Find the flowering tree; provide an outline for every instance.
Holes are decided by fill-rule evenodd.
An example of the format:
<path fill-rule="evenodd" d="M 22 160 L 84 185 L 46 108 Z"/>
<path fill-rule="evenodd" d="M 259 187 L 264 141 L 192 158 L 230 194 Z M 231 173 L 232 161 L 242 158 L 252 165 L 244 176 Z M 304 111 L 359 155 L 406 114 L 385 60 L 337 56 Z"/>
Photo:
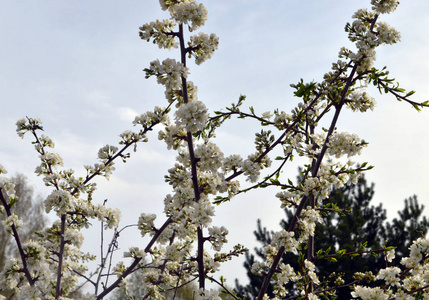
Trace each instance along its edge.
<path fill-rule="evenodd" d="M 335 290 L 343 286 L 354 286 L 353 297 L 365 299 L 411 298 L 422 295 L 427 298 L 429 240 L 419 239 L 410 247 L 411 253 L 398 267 L 389 264 L 394 256 L 394 247 L 368 249 L 363 245 L 351 253 L 344 252 L 332 253 L 325 249 L 315 250 L 314 229 L 326 210 L 342 212 L 342 208 L 326 200 L 332 188 L 356 183 L 361 172 L 371 169 L 367 163 L 357 163 L 350 159 L 368 144 L 354 134 L 338 131 L 337 122 L 344 107 L 361 113 L 374 108 L 375 101 L 364 89 L 369 84 L 373 84 L 382 92 L 391 94 L 397 99 L 408 103 L 418 110 L 429 103 L 418 103 L 409 99 L 413 92 L 407 93 L 388 77 L 388 70 L 374 68 L 375 50 L 379 45 L 396 43 L 400 38 L 399 32 L 389 25 L 377 20 L 381 14 L 393 12 L 399 3 L 395 0 L 371 0 L 372 10 L 361 9 L 353 15 L 353 22 L 346 25 L 349 38 L 356 46 L 357 50 L 341 49 L 338 60 L 320 83 L 301 81 L 292 86 L 300 102 L 289 114 L 279 109 L 259 114 L 252 109 L 245 111 L 240 109 L 246 97 L 241 96 L 236 103 L 211 115 L 203 102 L 198 99 L 196 86 L 188 78 L 187 60 L 194 59 L 198 65 L 210 58 L 219 45 L 216 34 L 193 33 L 205 24 L 207 13 L 205 7 L 193 0 L 160 0 L 161 8 L 169 12 L 170 18 L 145 24 L 140 29 L 140 37 L 165 49 L 178 48 L 178 59 L 155 60 L 144 70 L 147 78 L 154 77 L 165 87 L 166 107 L 158 107 L 135 118 L 134 124 L 139 130 L 122 132 L 119 146 L 107 145 L 98 151 L 99 163 L 85 167 L 86 177 L 76 177 L 73 170 L 60 168 L 63 164 L 61 157 L 49 149 L 55 146 L 50 138 L 39 133 L 43 129 L 40 119 L 26 118 L 17 121 L 17 132 L 22 137 L 29 133 L 42 162 L 35 171 L 53 191 L 44 202 L 46 212 L 54 211 L 59 218 L 50 228 L 39 233 L 36 240 L 21 241 L 19 232 L 22 221 L 11 209 L 19 199 L 15 196 L 13 184 L 6 178 L 2 178 L 0 195 L 3 213 L 7 216 L 5 223 L 14 239 L 20 256 L 8 262 L 0 278 L 0 288 L 12 290 L 12 297 L 19 299 L 68 299 L 81 278 L 94 287 L 93 292 L 86 295 L 86 299 L 102 299 L 119 286 L 127 287 L 127 277 L 138 268 L 143 274 L 142 285 L 147 299 L 163 299 L 162 291 L 173 290 L 197 279 L 199 288 L 195 293 L 195 299 L 220 299 L 217 290 L 205 288 L 207 280 L 218 284 L 233 296 L 224 285 L 224 280 L 213 276 L 221 263 L 245 252 L 246 248 L 239 244 L 227 252 L 221 251 L 229 233 L 225 227 L 212 225 L 215 208 L 238 194 L 269 186 L 280 189 L 277 196 L 283 206 L 294 210 L 294 216 L 288 228 L 275 233 L 271 244 L 264 247 L 265 263 L 254 263 L 253 272 L 265 278 L 257 299 L 267 299 L 266 290 L 271 282 L 277 299 L 289 296 L 284 284 L 294 282 L 302 299 L 335 298 Z M 145 248 L 132 247 L 123 255 L 133 260 L 128 266 L 121 262 L 112 267 L 109 262 L 119 231 L 120 212 L 92 199 L 97 186 L 92 180 L 99 176 L 110 177 L 117 159 L 126 161 L 130 158 L 129 149 L 148 141 L 154 127 L 159 127 L 159 139 L 165 141 L 168 148 L 177 151 L 177 161 L 165 177 L 173 192 L 165 197 L 165 217 L 161 227 L 154 226 L 157 216 L 143 212 L 137 222 L 141 235 L 151 238 Z M 255 151 L 244 158 L 238 155 L 225 156 L 214 142 L 216 130 L 233 117 L 258 121 L 262 127 L 255 137 Z M 383 253 L 386 258 L 386 267 L 377 274 L 356 272 L 352 282 L 345 282 L 339 273 L 326 278 L 318 278 L 317 262 L 321 260 L 339 261 L 342 256 L 359 255 L 365 253 Z M 96 257 L 80 250 L 83 239 L 82 232 L 94 218 L 101 221 L 104 228 L 114 230 L 113 239 L 101 258 L 100 267 L 88 276 L 86 263 Z M 308 159 L 300 175 L 301 180 L 295 183 L 281 175 L 282 169 L 297 155 Z M 282 255 L 288 251 L 299 253 L 299 270 L 279 262 Z M 366 282 L 376 280 L 376 286 L 367 287 Z M 329 125 L 326 129 L 319 125 L 322 120 Z M 260 172 L 269 167 L 262 179 Z M 185 41 L 185 31 L 192 35 Z M 271 160 L 272 153 L 282 153 Z M 0 173 L 6 173 L 4 167 L 0 167 Z M 251 184 L 242 187 L 244 180 Z"/>

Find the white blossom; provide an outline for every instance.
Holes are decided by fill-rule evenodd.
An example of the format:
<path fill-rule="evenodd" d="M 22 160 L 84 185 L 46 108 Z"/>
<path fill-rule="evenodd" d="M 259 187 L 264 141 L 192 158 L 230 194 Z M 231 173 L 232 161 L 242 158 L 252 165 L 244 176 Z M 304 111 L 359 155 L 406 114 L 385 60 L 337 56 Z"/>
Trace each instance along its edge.
<path fill-rule="evenodd" d="M 402 270 L 397 267 L 391 267 L 384 269 L 380 270 L 376 278 L 379 279 L 383 280 L 387 283 L 386 284 L 393 286 L 398 286 L 400 285 L 399 280 L 400 282 L 399 275 L 401 271 Z"/>
<path fill-rule="evenodd" d="M 167 49 L 176 48 L 178 47 L 178 43 L 174 35 L 169 33 L 173 33 L 174 28 L 176 25 L 175 21 L 170 19 L 166 19 L 161 21 L 157 20 L 155 22 L 151 22 L 144 25 L 139 28 L 140 30 L 139 34 L 141 39 L 148 41 L 153 38 L 153 43 L 158 45 L 159 48 L 163 48 Z"/>
<path fill-rule="evenodd" d="M 140 249 L 137 247 L 129 247 L 129 251 L 123 253 L 125 259 L 127 257 L 137 258 L 141 258 L 146 256 L 146 252 L 142 249 Z"/>
<path fill-rule="evenodd" d="M 273 245 L 278 248 L 285 247 L 285 251 L 288 252 L 295 252 L 297 248 L 299 245 L 299 243 L 294 236 L 295 236 L 295 233 L 284 230 L 277 232 L 275 232 L 273 236 L 272 245 Z"/>
<path fill-rule="evenodd" d="M 189 57 L 194 56 L 196 64 L 199 65 L 205 61 L 211 58 L 213 53 L 218 49 L 219 41 L 218 37 L 213 33 L 209 35 L 202 33 L 197 34 L 199 35 L 194 35 L 190 37 L 190 41 L 188 43 L 189 47 L 192 49 L 189 53 Z"/>
<path fill-rule="evenodd" d="M 155 214 L 151 214 L 141 213 L 141 214 L 138 221 L 138 228 L 140 231 L 142 236 L 144 236 L 148 233 L 152 235 L 154 232 L 155 228 L 154 223 L 155 218 L 156 220 L 156 216 Z"/>
<path fill-rule="evenodd" d="M 380 287 L 370 288 L 371 287 L 356 286 L 354 291 L 350 294 L 355 298 L 359 297 L 363 300 L 385 300 L 389 299 L 389 295 L 384 292 Z"/>
<path fill-rule="evenodd" d="M 213 226 L 215 227 L 210 227 L 208 230 L 210 236 L 209 240 L 213 247 L 216 251 L 220 251 L 222 247 L 223 244 L 227 243 L 227 241 L 226 237 L 228 233 L 228 231 L 224 226 L 218 227 Z"/>
<path fill-rule="evenodd" d="M 182 126 L 189 132 L 197 132 L 202 130 L 205 128 L 208 118 L 207 109 L 204 103 L 200 101 L 191 101 L 193 102 L 186 103 L 181 105 L 175 114 L 175 118 L 178 126 Z"/>
<path fill-rule="evenodd" d="M 76 203 L 75 199 L 70 193 L 70 192 L 62 190 L 55 190 L 51 192 L 51 193 L 44 201 L 45 209 L 46 213 L 48 213 L 52 210 L 56 211 L 59 216 L 68 213 L 66 212 L 74 211 L 76 207 Z"/>
<path fill-rule="evenodd" d="M 384 14 L 385 13 L 390 13 L 397 9 L 399 2 L 398 0 L 371 0 L 372 8 L 374 10 L 378 13 Z"/>
<path fill-rule="evenodd" d="M 350 108 L 354 111 L 366 112 L 368 109 L 373 110 L 375 106 L 376 102 L 374 98 L 372 97 L 365 91 L 364 91 L 357 90 L 352 92 L 349 96 L 349 98 L 350 102 L 348 104 Z"/>
<path fill-rule="evenodd" d="M 392 249 L 386 252 L 386 259 L 388 262 L 392 262 L 392 261 L 395 257 L 395 249 Z"/>
<path fill-rule="evenodd" d="M 0 174 L 7 174 L 7 170 L 6 169 L 3 165 L 0 164 Z"/>
<path fill-rule="evenodd" d="M 7 229 L 9 233 L 10 232 L 11 232 L 10 226 L 14 225 L 16 229 L 17 228 L 21 227 L 23 225 L 23 221 L 19 219 L 18 215 L 15 213 L 9 216 L 4 220 L 2 220 L 2 222 Z"/>
<path fill-rule="evenodd" d="M 193 31 L 204 25 L 207 18 L 207 11 L 204 5 L 200 3 L 200 4 L 193 0 L 181 0 L 181 2 L 175 5 L 171 5 L 169 8 L 170 15 L 177 23 L 182 24 L 189 24 L 189 30 Z"/>
<path fill-rule="evenodd" d="M 197 291 L 195 300 L 222 300 L 218 293 L 219 293 L 218 290 L 211 289 L 209 290 L 201 288 Z"/>
<path fill-rule="evenodd" d="M 378 42 L 380 45 L 387 44 L 393 44 L 399 42 L 401 37 L 400 32 L 390 25 L 387 23 L 381 21 L 377 23 L 377 27 L 376 27 L 378 34 Z"/>

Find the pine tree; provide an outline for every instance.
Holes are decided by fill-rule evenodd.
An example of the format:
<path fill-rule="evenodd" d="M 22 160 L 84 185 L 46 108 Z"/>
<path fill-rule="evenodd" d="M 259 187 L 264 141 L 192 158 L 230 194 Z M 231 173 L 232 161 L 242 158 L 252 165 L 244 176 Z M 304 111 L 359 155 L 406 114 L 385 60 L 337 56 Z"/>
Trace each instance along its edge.
<path fill-rule="evenodd" d="M 381 204 L 374 206 L 370 203 L 374 194 L 374 183 L 369 186 L 363 176 L 355 186 L 346 186 L 340 189 L 335 189 L 331 192 L 329 202 L 335 203 L 341 208 L 348 208 L 342 215 L 329 211 L 323 219 L 323 223 L 316 226 L 315 239 L 315 249 L 321 249 L 326 250 L 331 247 L 331 254 L 343 248 L 348 252 L 356 251 L 363 244 L 374 250 L 382 248 L 384 244 L 397 246 L 395 262 L 398 263 L 402 257 L 408 255 L 408 248 L 413 240 L 426 235 L 429 223 L 426 217 L 422 217 L 424 206 L 418 204 L 416 196 L 405 200 L 405 209 L 399 212 L 399 218 L 393 219 L 392 223 L 387 222 L 386 211 Z M 320 278 L 325 278 L 334 272 L 347 274 L 351 277 L 343 276 L 345 282 L 351 282 L 353 273 L 357 271 L 363 272 L 372 271 L 375 275 L 380 268 L 386 267 L 384 255 L 375 256 L 366 254 L 360 256 L 340 258 L 336 263 L 325 260 L 318 260 L 316 264 L 318 273 Z M 262 248 L 271 242 L 273 232 L 262 226 L 260 220 L 257 220 L 257 228 L 254 233 L 257 240 L 263 246 L 255 249 L 255 254 L 246 254 L 246 259 L 244 264 L 250 283 L 242 286 L 237 280 L 235 290 L 240 297 L 251 299 L 255 298 L 264 279 L 251 273 L 251 268 L 256 259 L 263 260 Z M 286 253 L 282 259 L 284 263 L 288 263 L 296 269 L 298 266 L 296 254 Z M 337 290 L 338 299 L 351 299 L 349 287 Z M 293 216 L 293 211 L 285 209 L 286 217 L 280 224 L 286 230 Z M 293 284 L 289 284 L 288 288 L 290 292 L 289 297 L 295 295 Z M 272 297 L 272 287 L 267 292 Z"/>

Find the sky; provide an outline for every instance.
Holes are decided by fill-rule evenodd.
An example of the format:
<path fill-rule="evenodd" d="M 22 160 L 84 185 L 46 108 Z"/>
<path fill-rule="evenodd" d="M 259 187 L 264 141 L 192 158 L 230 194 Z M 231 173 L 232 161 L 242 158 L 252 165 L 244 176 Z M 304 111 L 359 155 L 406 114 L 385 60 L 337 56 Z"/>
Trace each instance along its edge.
<path fill-rule="evenodd" d="M 170 57 L 178 59 L 178 51 L 159 50 L 157 46 L 139 39 L 138 28 L 144 23 L 169 17 L 156 0 L 100 1 L 57 1 L 3 0 L 0 12 L 0 35 L 2 39 L 0 50 L 0 140 L 0 163 L 12 174 L 19 172 L 26 175 L 38 194 L 45 196 L 50 192 L 33 172 L 38 163 L 38 158 L 32 146 L 30 136 L 22 140 L 15 134 L 15 121 L 26 116 L 41 118 L 47 135 L 55 141 L 57 152 L 64 158 L 65 168 L 75 169 L 78 174 L 84 175 L 83 165 L 95 163 L 98 149 L 106 144 L 117 144 L 121 132 L 133 128 L 131 123 L 135 116 L 165 103 L 162 87 L 153 79 L 145 79 L 143 70 L 152 60 Z M 241 93 L 248 96 L 244 107 L 253 106 L 258 113 L 278 108 L 289 112 L 297 102 L 289 85 L 300 81 L 319 81 L 337 59 L 337 53 L 342 46 L 352 47 L 343 28 L 357 9 L 369 6 L 369 0 L 308 0 L 266 1 L 246 0 L 201 0 L 208 10 L 208 21 L 200 31 L 219 35 L 220 44 L 212 59 L 199 66 L 190 63 L 190 78 L 199 88 L 199 97 L 211 111 L 218 110 L 236 101 Z M 391 219 L 404 205 L 404 199 L 416 194 L 421 204 L 429 206 L 428 161 L 426 155 L 429 144 L 429 109 L 418 113 L 408 105 L 370 89 L 371 94 L 377 99 L 376 110 L 365 114 L 346 112 L 339 119 L 338 130 L 356 133 L 370 144 L 356 160 L 376 166 L 366 176 L 375 186 L 374 204 L 382 203 Z M 139 145 L 138 150 L 125 165 L 119 162 L 111 180 L 97 179 L 99 189 L 95 195 L 98 202 L 108 199 L 108 205 L 122 209 L 123 225 L 135 223 L 141 212 L 157 213 L 162 222 L 163 197 L 171 190 L 164 180 L 165 173 L 174 163 L 175 153 L 167 150 L 165 144 L 157 139 L 157 132 L 149 133 L 149 143 Z M 427 50 L 429 46 L 429 1 L 415 0 L 401 3 L 396 12 L 380 17 L 398 29 L 402 35 L 401 43 L 379 48 L 375 65 L 380 68 L 385 66 L 404 89 L 417 91 L 412 100 L 419 101 L 429 100 L 429 63 Z M 257 217 L 270 229 L 276 230 L 284 215 L 274 195 L 276 191 L 265 190 L 239 197 L 217 208 L 214 225 L 225 225 L 230 232 L 228 248 L 238 242 L 252 249 L 255 245 L 254 233 Z M 218 132 L 218 142 L 225 154 L 239 153 L 245 156 L 253 152 L 253 136 L 258 127 L 234 121 Z M 226 264 L 223 269 L 231 286 L 235 277 L 245 282 L 245 269 L 239 270 L 241 259 Z M 129 230 L 120 241 L 124 245 L 133 241 L 144 247 L 146 240 L 140 240 L 137 231 Z M 95 223 L 85 249 L 94 249 L 100 231 Z M 296 176 L 297 165 L 292 165 L 285 171 L 293 180 Z"/>

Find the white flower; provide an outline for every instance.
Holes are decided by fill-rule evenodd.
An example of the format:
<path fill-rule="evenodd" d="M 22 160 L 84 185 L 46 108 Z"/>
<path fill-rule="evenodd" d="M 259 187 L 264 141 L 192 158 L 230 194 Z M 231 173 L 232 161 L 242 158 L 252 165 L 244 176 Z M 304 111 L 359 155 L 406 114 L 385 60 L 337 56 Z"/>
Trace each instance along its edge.
<path fill-rule="evenodd" d="M 106 145 L 99 149 L 98 153 L 98 157 L 99 159 L 104 161 L 110 159 L 118 150 L 118 148 L 114 146 L 108 145 Z"/>
<path fill-rule="evenodd" d="M 202 171 L 209 171 L 215 174 L 222 165 L 223 154 L 217 145 L 211 142 L 207 142 L 196 146 L 195 151 L 195 155 L 199 160 L 198 165 Z"/>
<path fill-rule="evenodd" d="M 106 222 L 105 227 L 110 228 L 110 229 L 118 227 L 121 216 L 121 213 L 119 209 L 113 208 L 107 208 L 106 212 L 104 216 L 99 216 L 99 219 L 102 219 Z"/>
<path fill-rule="evenodd" d="M 295 281 L 299 280 L 300 277 L 296 275 L 295 270 L 289 264 L 285 265 L 284 263 L 280 263 L 278 268 L 280 271 L 278 274 L 278 280 L 277 278 L 278 285 L 282 285 L 286 284 L 290 281 Z"/>
<path fill-rule="evenodd" d="M 366 91 L 362 91 L 358 90 L 360 91 L 354 91 L 349 95 L 349 99 L 350 101 L 348 104 L 353 111 L 356 111 L 365 112 L 369 109 L 373 111 L 375 106 L 376 102 L 374 98 L 369 95 Z"/>
<path fill-rule="evenodd" d="M 6 169 L 3 165 L 0 164 L 0 174 L 7 174 L 7 170 Z"/>
<path fill-rule="evenodd" d="M 158 139 L 160 140 L 164 140 L 167 145 L 167 148 L 170 149 L 172 148 L 176 150 L 181 146 L 186 138 L 186 131 L 180 125 L 179 127 L 175 125 L 169 125 L 171 126 L 166 126 L 164 130 L 160 130 L 158 135 Z"/>
<path fill-rule="evenodd" d="M 212 221 L 212 218 L 215 214 L 215 210 L 213 206 L 208 199 L 201 199 L 197 202 L 192 202 L 192 210 L 190 214 L 190 218 L 194 224 L 197 224 L 206 227 L 210 225 Z"/>
<path fill-rule="evenodd" d="M 318 278 L 316 273 L 315 272 L 315 265 L 310 261 L 306 259 L 304 262 L 305 267 L 307 270 L 307 274 L 310 279 L 316 284 L 319 284 L 320 282 L 320 280 Z"/>
<path fill-rule="evenodd" d="M 124 252 L 124 258 L 129 257 L 136 258 L 140 258 L 145 256 L 146 254 L 146 252 L 142 249 L 137 248 L 139 247 L 130 247 L 128 252 Z"/>
<path fill-rule="evenodd" d="M 222 247 L 223 244 L 227 243 L 227 241 L 226 237 L 228 233 L 228 230 L 223 226 L 219 227 L 210 227 L 208 230 L 210 236 L 209 240 L 213 247 L 216 251 L 220 251 Z"/>
<path fill-rule="evenodd" d="M 158 106 L 156 106 L 153 111 L 149 111 L 143 114 L 136 116 L 133 122 L 133 125 L 140 125 L 145 129 L 146 129 L 152 126 L 157 123 L 161 123 L 168 124 L 169 122 L 168 116 L 169 115 L 165 114 L 166 109 L 162 107 Z"/>
<path fill-rule="evenodd" d="M 399 31 L 398 31 L 387 23 L 385 22 L 378 22 L 377 24 L 378 40 L 379 44 L 393 44 L 400 41 L 401 36 Z"/>
<path fill-rule="evenodd" d="M 371 287 L 356 286 L 355 291 L 351 292 L 352 297 L 356 298 L 359 297 L 363 300 L 384 300 L 389 298 L 390 297 L 386 294 L 384 292 L 380 287 L 370 288 Z"/>
<path fill-rule="evenodd" d="M 264 274 L 265 270 L 267 267 L 265 263 L 263 262 L 254 262 L 251 268 L 252 275 L 253 274 L 261 276 Z"/>
<path fill-rule="evenodd" d="M 180 24 L 189 24 L 189 30 L 193 31 L 204 25 L 207 18 L 207 10 L 203 4 L 199 4 L 193 0 L 182 0 L 182 2 L 175 5 L 170 5 L 169 10 L 170 14 L 173 19 Z"/>
<path fill-rule="evenodd" d="M 399 2 L 398 0 L 371 0 L 372 8 L 372 9 L 378 13 L 382 13 L 382 14 L 386 13 L 390 13 L 397 9 Z"/>
<path fill-rule="evenodd" d="M 198 66 L 206 60 L 211 58 L 212 54 L 218 49 L 219 40 L 217 36 L 213 33 L 209 35 L 203 33 L 199 33 L 198 35 L 191 36 L 188 44 L 191 50 L 189 53 L 189 57 L 194 56 L 197 64 Z"/>
<path fill-rule="evenodd" d="M 329 155 L 334 156 L 338 158 L 346 154 L 348 157 L 353 156 L 357 154 L 360 154 L 362 147 L 366 146 L 366 141 L 362 140 L 355 134 L 350 134 L 346 132 L 335 132 L 329 137 L 328 147 L 328 151 Z"/>
<path fill-rule="evenodd" d="M 158 59 L 150 63 L 150 68 L 145 70 L 147 75 L 145 76 L 148 77 L 154 74 L 157 78 L 157 82 L 160 84 L 165 86 L 167 91 L 177 90 L 181 90 L 181 86 L 182 82 L 181 79 L 182 77 L 186 78 L 188 73 L 188 69 L 182 63 L 177 61 L 174 59 L 167 58 L 160 63 Z"/>
<path fill-rule="evenodd" d="M 291 121 L 292 120 L 292 116 L 283 111 L 280 112 L 276 111 L 274 112 L 275 116 L 274 119 L 275 127 L 280 130 L 284 130 L 286 127 Z"/>
<path fill-rule="evenodd" d="M 142 236 L 144 236 L 148 233 L 153 234 L 155 230 L 154 221 L 156 219 L 156 215 L 155 214 L 151 214 L 141 213 L 141 214 L 138 221 L 138 228 L 140 231 Z"/>
<path fill-rule="evenodd" d="M 2 191 L 6 197 L 7 196 L 9 199 L 13 199 L 17 198 L 15 189 L 15 185 L 11 179 L 9 178 L 0 178 L 0 188 L 2 189 L 1 193 Z"/>
<path fill-rule="evenodd" d="M 56 211 L 59 216 L 71 211 L 74 211 L 76 207 L 76 203 L 74 198 L 68 191 L 60 190 L 54 190 L 46 199 L 44 202 L 46 213 L 48 213 L 52 210 Z"/>
<path fill-rule="evenodd" d="M 242 168 L 243 164 L 243 160 L 240 155 L 233 154 L 235 155 L 231 155 L 225 158 L 223 164 L 223 169 L 225 172 L 232 171 L 237 171 Z"/>
<path fill-rule="evenodd" d="M 395 257 L 395 249 L 393 249 L 386 252 L 386 259 L 388 262 L 392 262 L 392 261 Z"/>
<path fill-rule="evenodd" d="M 4 220 L 2 222 L 5 226 L 6 227 L 7 227 L 9 232 L 11 232 L 10 228 L 13 224 L 17 228 L 21 227 L 23 225 L 23 221 L 19 219 L 17 214 L 15 213 L 9 216 Z"/>
<path fill-rule="evenodd" d="M 394 285 L 399 286 L 400 284 L 399 282 L 400 280 L 398 276 L 400 274 L 401 270 L 397 267 L 391 267 L 384 269 L 380 270 L 377 276 L 377 279 L 381 279 L 385 281 L 387 285 Z"/>
<path fill-rule="evenodd" d="M 298 226 L 300 229 L 304 239 L 308 239 L 309 236 L 314 236 L 315 229 L 316 227 L 316 223 L 321 223 L 322 221 L 322 217 L 321 217 L 319 212 L 309 206 L 305 209 L 303 209 L 303 210 L 298 221 Z"/>
<path fill-rule="evenodd" d="M 425 258 L 429 253 L 429 239 L 419 238 L 410 246 L 410 255 L 411 256 L 402 258 L 401 263 L 403 265 L 407 267 L 408 268 L 413 268 L 418 266 L 423 257 L 425 254 Z"/>
<path fill-rule="evenodd" d="M 176 25 L 175 21 L 170 19 L 166 19 L 161 21 L 157 20 L 155 22 L 151 22 L 144 25 L 139 28 L 140 30 L 139 34 L 141 39 L 145 40 L 149 42 L 152 37 L 153 43 L 158 45 L 159 48 L 163 48 L 167 49 L 176 48 L 178 47 L 178 43 L 175 39 L 175 35 L 166 34 L 173 32 L 174 28 Z"/>
<path fill-rule="evenodd" d="M 17 128 L 16 130 L 18 134 L 21 138 L 23 138 L 25 133 L 28 129 L 26 125 L 27 121 L 27 119 L 23 118 L 21 119 L 19 119 L 16 123 Z"/>
<path fill-rule="evenodd" d="M 251 157 L 243 161 L 242 168 L 242 169 L 247 177 L 246 181 L 255 182 L 257 181 L 260 175 L 260 172 L 261 168 L 258 164 L 253 162 L 253 161 L 251 158 Z"/>
<path fill-rule="evenodd" d="M 298 241 L 294 238 L 295 233 L 284 230 L 274 233 L 273 237 L 272 244 L 273 245 L 278 248 L 285 247 L 285 251 L 288 252 L 292 252 L 296 251 L 296 250 L 299 245 Z"/>
<path fill-rule="evenodd" d="M 202 130 L 205 128 L 208 118 L 207 109 L 204 103 L 197 100 L 181 105 L 175 114 L 176 121 L 178 126 L 182 126 L 189 132 L 197 132 Z"/>
<path fill-rule="evenodd" d="M 49 153 L 49 152 L 43 155 L 40 155 L 40 158 L 42 162 L 52 166 L 55 166 L 60 165 L 58 166 L 63 166 L 63 161 L 59 154 L 55 153 Z"/>
<path fill-rule="evenodd" d="M 207 290 L 200 288 L 197 293 L 196 296 L 195 300 L 222 300 L 218 293 L 219 293 L 218 290 L 212 290 L 214 289 Z"/>
<path fill-rule="evenodd" d="M 308 295 L 308 299 L 311 300 L 316 300 L 321 299 L 316 295 L 318 294 L 311 293 L 309 294 Z"/>

